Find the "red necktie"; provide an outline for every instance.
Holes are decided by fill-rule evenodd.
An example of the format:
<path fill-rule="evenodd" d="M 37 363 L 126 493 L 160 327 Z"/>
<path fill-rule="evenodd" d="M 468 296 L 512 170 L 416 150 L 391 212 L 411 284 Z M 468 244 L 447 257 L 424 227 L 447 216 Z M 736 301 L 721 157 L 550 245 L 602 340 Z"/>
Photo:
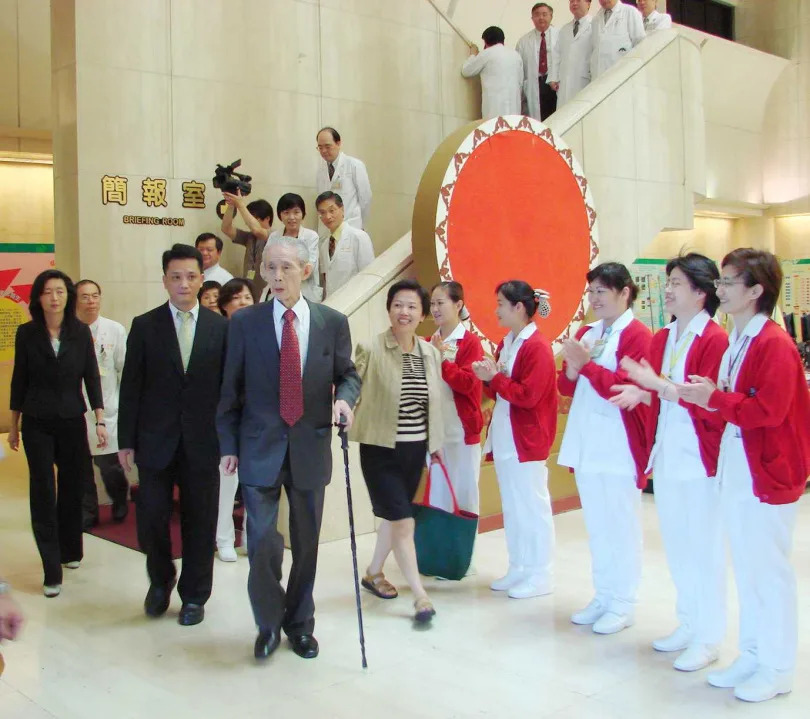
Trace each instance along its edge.
<path fill-rule="evenodd" d="M 539 58 L 539 74 L 545 76 L 548 72 L 547 49 L 545 33 L 544 31 L 541 35 L 541 40 Z"/>
<path fill-rule="evenodd" d="M 283 420 L 290 426 L 294 425 L 303 415 L 303 397 L 300 352 L 298 339 L 293 323 L 296 316 L 292 309 L 287 309 L 283 316 L 284 322 L 280 354 L 280 413 Z"/>

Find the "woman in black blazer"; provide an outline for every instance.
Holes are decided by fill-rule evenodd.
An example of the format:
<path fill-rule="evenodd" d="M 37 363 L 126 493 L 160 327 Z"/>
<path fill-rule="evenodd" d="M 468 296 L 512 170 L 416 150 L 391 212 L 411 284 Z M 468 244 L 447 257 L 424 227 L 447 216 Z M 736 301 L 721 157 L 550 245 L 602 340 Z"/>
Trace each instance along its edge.
<path fill-rule="evenodd" d="M 22 414 L 22 431 L 30 476 L 30 503 L 32 528 L 44 567 L 44 595 L 55 598 L 61 591 L 62 565 L 77 569 L 82 558 L 82 496 L 85 479 L 92 471 L 84 416 L 86 408 L 82 393 L 82 380 L 95 415 L 98 447 L 107 446 L 107 434 L 103 418 L 103 404 L 99 373 L 91 332 L 75 315 L 76 291 L 71 279 L 59 270 L 51 269 L 39 274 L 32 285 L 29 308 L 32 320 L 18 327 L 15 344 L 15 356 L 10 395 L 12 423 L 8 438 L 11 449 L 17 452 L 20 442 L 19 420 Z M 58 473 L 55 482 L 54 463 Z"/>

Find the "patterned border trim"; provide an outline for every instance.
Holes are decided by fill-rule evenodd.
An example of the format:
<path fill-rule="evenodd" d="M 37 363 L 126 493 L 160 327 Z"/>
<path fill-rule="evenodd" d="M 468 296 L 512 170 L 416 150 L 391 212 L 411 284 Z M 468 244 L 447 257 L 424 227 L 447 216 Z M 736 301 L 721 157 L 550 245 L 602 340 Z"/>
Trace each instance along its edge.
<path fill-rule="evenodd" d="M 473 151 L 490 138 L 502 132 L 519 131 L 533 134 L 552 146 L 565 161 L 573 173 L 581 192 L 588 217 L 590 234 L 590 267 L 597 265 L 598 245 L 597 216 L 587 179 L 572 152 L 565 142 L 542 123 L 527 116 L 510 115 L 497 117 L 482 122 L 461 142 L 446 171 L 442 184 L 437 205 L 435 233 L 436 252 L 441 280 L 453 280 L 453 275 L 448 250 L 448 235 L 447 220 L 455 184 L 463 168 Z M 581 324 L 587 310 L 587 298 L 583 287 L 583 296 L 573 317 L 567 326 L 551 343 L 556 354 L 560 350 L 562 340 L 574 335 Z M 468 328 L 481 339 L 486 349 L 494 354 L 497 345 L 484 335 L 471 317 Z"/>

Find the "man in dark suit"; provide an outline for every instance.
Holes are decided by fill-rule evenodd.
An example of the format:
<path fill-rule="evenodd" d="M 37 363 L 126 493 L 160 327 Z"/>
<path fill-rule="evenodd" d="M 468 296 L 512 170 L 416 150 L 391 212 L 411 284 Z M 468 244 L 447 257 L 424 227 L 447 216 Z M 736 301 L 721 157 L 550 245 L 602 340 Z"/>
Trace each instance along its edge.
<path fill-rule="evenodd" d="M 360 392 L 360 381 L 351 358 L 352 347 L 347 317 L 325 306 L 311 303 L 301 296 L 301 284 L 312 272 L 307 246 L 301 239 L 273 236 L 263 250 L 262 269 L 273 299 L 238 312 L 230 321 L 227 356 L 217 421 L 224 472 L 231 474 L 238 468 L 247 515 L 248 553 L 250 564 L 248 591 L 259 632 L 253 651 L 257 659 L 267 658 L 278 646 L 282 628 L 287 635 L 296 654 L 311 659 L 318 655 L 318 644 L 313 635 L 314 609 L 313 593 L 325 487 L 331 479 L 331 451 L 332 425 L 343 415 L 350 426 L 353 418 L 352 409 Z M 277 529 L 279 502 L 282 486 L 289 500 L 291 545 L 293 562 L 285 592 L 281 584 L 283 541 Z"/>
<path fill-rule="evenodd" d="M 126 469 L 137 463 L 140 481 L 136 504 L 138 540 L 146 556 L 150 586 L 144 605 L 147 616 L 158 617 L 167 611 L 175 581 L 175 568 L 172 559 L 169 521 L 172 510 L 174 484 L 179 485 L 183 558 L 178 590 L 183 604 L 178 620 L 181 625 L 192 625 L 203 621 L 205 603 L 211 594 L 219 484 L 219 452 L 215 421 L 224 357 L 227 323 L 224 318 L 198 304 L 197 297 L 202 281 L 202 257 L 198 250 L 188 245 L 177 244 L 163 254 L 163 281 L 170 301 L 134 319 L 129 336 L 120 392 L 119 427 L 119 458 Z"/>

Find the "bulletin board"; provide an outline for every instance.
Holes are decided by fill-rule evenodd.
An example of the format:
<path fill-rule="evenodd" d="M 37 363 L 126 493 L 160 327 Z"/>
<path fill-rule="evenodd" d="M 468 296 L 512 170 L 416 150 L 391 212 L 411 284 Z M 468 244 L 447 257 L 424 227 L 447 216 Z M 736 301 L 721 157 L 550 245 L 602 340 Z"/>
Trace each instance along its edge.
<path fill-rule="evenodd" d="M 639 288 L 639 295 L 634 307 L 635 317 L 654 332 L 669 324 L 670 318 L 664 313 L 664 296 L 666 280 L 666 259 L 638 259 L 628 268 L 634 281 Z"/>

